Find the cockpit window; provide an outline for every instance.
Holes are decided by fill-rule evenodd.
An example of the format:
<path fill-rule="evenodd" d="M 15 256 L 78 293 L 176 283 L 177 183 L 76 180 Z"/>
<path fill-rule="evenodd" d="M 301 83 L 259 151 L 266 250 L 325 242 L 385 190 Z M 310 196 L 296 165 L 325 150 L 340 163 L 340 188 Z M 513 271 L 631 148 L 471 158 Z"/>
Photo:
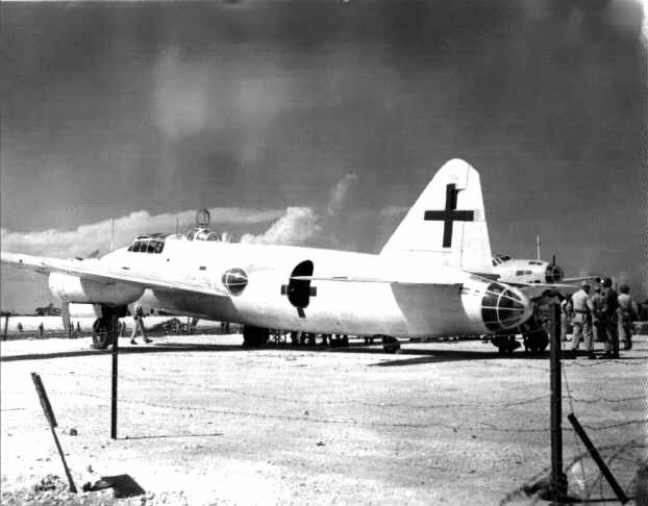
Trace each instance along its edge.
<path fill-rule="evenodd" d="M 133 252 L 142 252 L 156 254 L 162 253 L 165 243 L 165 237 L 160 234 L 155 234 L 151 237 L 145 236 L 141 236 L 137 237 L 133 244 L 128 247 L 128 251 Z"/>
<path fill-rule="evenodd" d="M 508 255 L 503 255 L 497 254 L 493 256 L 492 260 L 493 266 L 495 266 L 499 265 L 504 262 L 511 260 L 511 257 Z"/>

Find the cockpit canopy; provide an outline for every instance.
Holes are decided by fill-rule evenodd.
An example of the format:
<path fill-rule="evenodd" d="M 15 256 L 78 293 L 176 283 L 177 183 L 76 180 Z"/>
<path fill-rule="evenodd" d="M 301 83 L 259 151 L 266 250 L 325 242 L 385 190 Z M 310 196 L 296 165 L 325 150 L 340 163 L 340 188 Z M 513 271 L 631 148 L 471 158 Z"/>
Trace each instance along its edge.
<path fill-rule="evenodd" d="M 493 256 L 492 261 L 493 266 L 497 266 L 507 261 L 511 260 L 511 256 L 507 255 L 503 255 L 497 254 Z"/>
<path fill-rule="evenodd" d="M 155 234 L 143 235 L 139 235 L 128 248 L 128 252 L 135 252 L 159 254 L 163 251 L 166 239 L 169 234 L 153 233 Z"/>
<path fill-rule="evenodd" d="M 219 234 L 208 229 L 196 227 L 183 234 L 170 234 L 156 233 L 152 234 L 138 235 L 126 251 L 158 254 L 163 252 L 166 242 L 170 240 L 177 241 L 212 241 L 229 242 L 229 236 L 225 233 Z"/>
<path fill-rule="evenodd" d="M 188 240 L 201 241 L 220 241 L 221 237 L 218 233 L 211 230 L 205 227 L 195 227 L 187 232 L 185 235 Z"/>
<path fill-rule="evenodd" d="M 230 235 L 226 232 L 219 234 L 209 229 L 210 215 L 208 209 L 203 209 L 197 212 L 196 221 L 196 225 L 184 233 L 168 234 L 170 233 L 157 233 L 141 235 L 137 236 L 133 242 L 128 248 L 128 252 L 140 252 L 158 254 L 163 252 L 166 242 L 170 240 L 175 241 L 209 241 L 230 242 Z"/>

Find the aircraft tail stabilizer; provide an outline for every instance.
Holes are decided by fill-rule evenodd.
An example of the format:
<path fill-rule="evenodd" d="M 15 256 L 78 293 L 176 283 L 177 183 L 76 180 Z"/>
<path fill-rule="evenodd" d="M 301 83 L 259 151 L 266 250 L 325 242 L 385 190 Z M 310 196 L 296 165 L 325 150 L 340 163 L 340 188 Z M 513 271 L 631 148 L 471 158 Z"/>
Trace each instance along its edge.
<path fill-rule="evenodd" d="M 479 174 L 470 164 L 460 159 L 452 159 L 445 163 L 437 172 L 382 249 L 381 255 L 395 255 L 410 254 L 423 255 L 435 264 L 455 267 L 473 272 L 488 273 L 492 272 L 492 257 Z"/>

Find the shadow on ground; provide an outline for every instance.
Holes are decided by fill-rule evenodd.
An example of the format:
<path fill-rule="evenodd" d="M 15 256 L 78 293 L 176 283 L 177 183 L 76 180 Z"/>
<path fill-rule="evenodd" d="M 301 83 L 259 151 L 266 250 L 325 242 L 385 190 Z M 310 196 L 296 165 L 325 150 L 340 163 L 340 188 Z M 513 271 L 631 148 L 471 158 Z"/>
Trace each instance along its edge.
<path fill-rule="evenodd" d="M 444 349 L 416 349 L 407 344 L 407 348 L 402 349 L 396 354 L 390 354 L 385 352 L 380 345 L 358 344 L 352 344 L 348 347 L 334 348 L 322 345 L 303 346 L 288 344 L 277 344 L 271 343 L 262 348 L 244 348 L 240 345 L 224 344 L 204 344 L 173 342 L 164 342 L 151 345 L 120 347 L 119 353 L 123 355 L 138 354 L 180 352 L 219 352 L 273 350 L 328 353 L 359 353 L 380 355 L 384 357 L 395 357 L 391 359 L 386 359 L 371 365 L 381 367 L 416 365 L 428 363 L 473 360 L 514 360 L 518 359 L 531 360 L 549 360 L 549 352 L 532 354 L 519 350 L 511 354 L 501 354 L 494 348 L 482 351 L 454 349 L 447 349 L 447 342 Z M 100 355 L 110 355 L 112 350 L 103 350 L 88 349 L 71 351 L 43 353 L 34 353 L 0 357 L 0 362 L 5 362 Z M 645 360 L 646 356 L 622 356 L 621 360 Z M 586 352 L 579 352 L 578 356 L 581 360 L 586 356 Z M 567 362 L 575 359 L 562 358 Z"/>
<path fill-rule="evenodd" d="M 150 435 L 140 435 L 132 436 L 128 435 L 118 438 L 122 440 L 143 440 L 166 439 L 173 439 L 190 438 L 199 437 L 199 438 L 223 436 L 225 434 L 216 432 L 214 433 L 188 434 L 172 434 Z"/>

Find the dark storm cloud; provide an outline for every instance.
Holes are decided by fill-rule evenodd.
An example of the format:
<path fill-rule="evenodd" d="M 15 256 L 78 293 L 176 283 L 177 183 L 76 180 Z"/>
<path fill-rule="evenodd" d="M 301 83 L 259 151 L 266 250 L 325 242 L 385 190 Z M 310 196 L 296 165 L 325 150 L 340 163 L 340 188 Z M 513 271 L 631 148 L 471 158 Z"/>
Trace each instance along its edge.
<path fill-rule="evenodd" d="M 270 209 L 326 209 L 331 188 L 350 171 L 359 177 L 335 234 L 340 243 L 376 252 L 390 231 L 395 214 L 379 211 L 409 206 L 437 168 L 448 158 L 462 156 L 481 171 L 493 249 L 520 255 L 532 253 L 535 234 L 540 232 L 547 247 L 559 251 L 568 270 L 640 271 L 643 198 L 635 182 L 645 180 L 642 152 L 645 142 L 646 53 L 639 36 L 644 16 L 638 4 L 630 0 L 597 1 L 517 0 L 444 2 L 442 1 L 297 2 L 0 4 L 4 64 L 9 71 L 1 76 L 3 119 L 1 129 L 2 224 L 9 230 L 68 229 L 145 209 L 153 215 L 200 207 L 231 206 Z"/>

